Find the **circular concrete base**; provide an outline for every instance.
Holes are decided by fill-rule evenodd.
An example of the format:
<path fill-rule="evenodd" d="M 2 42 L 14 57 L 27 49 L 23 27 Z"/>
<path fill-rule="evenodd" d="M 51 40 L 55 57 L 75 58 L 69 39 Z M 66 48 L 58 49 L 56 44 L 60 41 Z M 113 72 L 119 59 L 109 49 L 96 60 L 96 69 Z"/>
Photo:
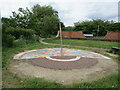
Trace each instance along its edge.
<path fill-rule="evenodd" d="M 11 72 L 16 73 L 21 77 L 23 76 L 31 78 L 29 77 L 32 77 L 43 78 L 47 80 L 55 81 L 59 83 L 61 83 L 65 85 L 76 83 L 84 82 L 87 81 L 98 80 L 103 77 L 109 74 L 110 73 L 117 71 L 116 72 L 118 71 L 118 64 L 112 60 L 104 59 L 98 59 L 98 63 L 94 64 L 94 65 L 87 68 L 73 69 L 65 69 L 67 70 L 60 69 L 62 70 L 58 69 L 55 69 L 47 68 L 39 66 L 40 60 L 37 60 L 35 64 L 35 60 L 16 60 L 11 63 L 10 68 L 9 68 Z M 59 61 L 56 61 L 53 63 L 57 62 Z M 82 59 L 81 61 L 83 61 Z M 62 66 L 61 67 L 62 69 Z"/>
<path fill-rule="evenodd" d="M 15 55 L 13 59 L 15 59 L 11 64 L 10 68 L 9 68 L 11 71 L 16 73 L 20 75 L 20 76 L 24 75 L 30 77 L 36 77 L 45 78 L 46 80 L 50 80 L 58 82 L 66 85 L 69 84 L 82 82 L 91 80 L 98 79 L 105 75 L 106 75 L 111 72 L 117 71 L 118 69 L 118 64 L 115 62 L 110 58 L 100 54 L 88 51 L 75 49 L 70 49 L 64 48 L 64 55 L 68 56 L 72 56 L 69 58 L 67 57 L 62 58 L 58 57 L 55 57 L 60 55 L 60 48 L 48 48 L 46 49 L 32 50 L 23 52 L 16 55 Z M 68 61 L 66 60 L 74 59 L 77 57 L 79 57 L 81 58 L 74 61 Z M 49 57 L 53 59 L 59 59 L 62 61 L 49 60 L 51 59 L 45 57 Z M 75 57 L 71 57 L 73 56 L 75 56 Z M 66 61 L 63 60 L 65 59 Z"/>

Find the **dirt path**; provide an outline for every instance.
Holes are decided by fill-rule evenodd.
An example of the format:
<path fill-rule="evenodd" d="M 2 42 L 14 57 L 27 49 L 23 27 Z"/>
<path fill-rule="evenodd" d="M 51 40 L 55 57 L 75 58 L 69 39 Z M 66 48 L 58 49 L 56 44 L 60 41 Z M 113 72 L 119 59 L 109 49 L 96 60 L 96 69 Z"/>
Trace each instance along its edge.
<path fill-rule="evenodd" d="M 41 67 L 33 65 L 27 61 L 14 61 L 11 65 L 10 71 L 14 72 L 15 73 L 16 73 L 21 76 L 24 75 L 30 77 L 36 77 L 45 78 L 46 80 L 50 80 L 55 81 L 59 83 L 61 83 L 65 85 L 66 85 L 79 82 L 90 81 L 94 80 L 99 79 L 113 72 L 117 72 L 118 68 L 118 64 L 112 60 L 110 58 L 109 60 L 103 59 L 99 59 L 97 64 L 88 68 L 79 69 L 65 70 L 58 70 L 46 68 Z"/>

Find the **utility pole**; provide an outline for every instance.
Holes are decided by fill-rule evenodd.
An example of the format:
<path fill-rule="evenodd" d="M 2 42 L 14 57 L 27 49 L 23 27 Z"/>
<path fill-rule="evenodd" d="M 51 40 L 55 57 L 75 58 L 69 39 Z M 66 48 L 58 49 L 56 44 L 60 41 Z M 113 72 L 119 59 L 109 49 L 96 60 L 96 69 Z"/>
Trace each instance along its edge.
<path fill-rule="evenodd" d="M 61 56 L 65 56 L 63 55 L 63 51 L 62 44 L 63 46 L 62 37 L 62 32 L 61 27 L 61 23 L 59 23 L 60 33 L 61 46 L 61 52 L 60 50 Z"/>

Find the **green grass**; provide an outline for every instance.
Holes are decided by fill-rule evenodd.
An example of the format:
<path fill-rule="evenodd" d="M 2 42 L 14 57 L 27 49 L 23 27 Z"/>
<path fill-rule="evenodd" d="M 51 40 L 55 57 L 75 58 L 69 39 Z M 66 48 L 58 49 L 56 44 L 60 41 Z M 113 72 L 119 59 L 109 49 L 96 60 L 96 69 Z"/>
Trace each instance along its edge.
<path fill-rule="evenodd" d="M 2 79 L 3 83 L 2 81 L 2 87 L 5 88 L 20 88 L 22 84 L 22 80 L 23 81 L 19 76 L 18 78 L 18 75 L 11 72 L 7 70 L 3 69 L 2 74 Z"/>
<path fill-rule="evenodd" d="M 21 78 L 16 74 L 9 72 L 11 71 L 5 70 L 3 72 L 3 81 L 2 85 L 3 83 L 3 88 L 64 88 L 65 86 L 61 84 L 54 82 L 45 80 L 41 78 L 31 78 L 33 77 L 29 78 L 24 78 L 26 77 Z"/>
<path fill-rule="evenodd" d="M 25 82 L 24 82 L 22 87 L 20 88 L 64 88 L 65 86 L 61 84 L 54 82 L 45 80 L 41 78 L 28 78 L 30 79 L 26 79 Z"/>
<path fill-rule="evenodd" d="M 88 82 L 81 83 L 70 85 L 65 86 L 61 84 L 55 82 L 47 81 L 43 79 L 39 78 L 30 78 L 28 79 L 24 82 L 22 87 L 27 88 L 118 88 L 118 73 L 114 73 L 110 75 L 108 75 L 108 76 L 103 78 L 96 81 Z"/>
<path fill-rule="evenodd" d="M 119 84 L 118 79 L 118 73 L 114 73 L 107 76 L 103 78 L 96 81 L 89 82 L 85 82 L 75 83 L 71 85 L 68 85 L 66 86 L 56 82 L 50 81 L 44 80 L 46 79 L 39 78 L 35 78 L 29 77 L 31 78 L 21 78 L 16 74 L 14 74 L 6 70 L 4 70 L 3 75 L 3 88 L 117 88 L 119 87 L 118 84 L 119 86 L 118 82 Z"/>
<path fill-rule="evenodd" d="M 68 39 L 63 39 L 63 44 L 75 46 L 82 46 L 89 47 L 102 48 L 106 48 L 110 49 L 112 47 L 118 47 L 119 45 L 117 44 L 120 44 L 120 43 L 116 42 L 105 41 L 101 41 L 87 40 L 82 40 Z M 46 39 L 43 41 L 50 43 L 55 43 L 60 44 L 60 40 L 58 39 Z"/>
<path fill-rule="evenodd" d="M 22 78 L 18 76 L 19 75 L 13 73 L 9 71 L 9 65 L 13 60 L 14 59 L 12 59 L 15 54 L 22 52 L 26 50 L 36 49 L 45 48 L 52 48 L 61 47 L 58 45 L 51 46 L 47 45 L 43 45 L 38 42 L 33 42 L 29 43 L 31 42 L 26 43 L 23 41 L 17 41 L 14 43 L 14 47 L 9 48 L 5 47 L 3 47 L 2 59 L 4 60 L 2 60 L 3 66 L 3 87 L 6 88 L 100 88 L 98 87 L 103 88 L 114 88 L 118 87 L 118 77 L 117 73 L 113 74 L 111 74 L 111 75 L 97 81 L 92 82 L 88 82 L 76 84 L 70 85 L 69 86 L 65 86 L 56 82 L 49 81 L 39 78 L 31 78 L 33 77 L 29 78 L 23 77 Z M 98 50 L 91 50 L 93 51 L 98 52 L 104 54 L 106 53 L 103 52 Z M 83 47 L 83 50 L 90 50 L 92 49 L 84 49 Z M 53 42 L 54 42 L 54 40 L 50 41 Z M 74 47 L 70 47 L 68 48 L 72 48 Z M 8 70 L 6 70 L 7 68 Z"/>
<path fill-rule="evenodd" d="M 76 88 L 99 88 L 97 87 L 102 88 L 118 88 L 118 73 L 114 73 L 110 75 L 101 79 L 97 80 L 98 81 L 86 82 L 77 84 L 73 84 L 73 85 L 67 87 Z"/>

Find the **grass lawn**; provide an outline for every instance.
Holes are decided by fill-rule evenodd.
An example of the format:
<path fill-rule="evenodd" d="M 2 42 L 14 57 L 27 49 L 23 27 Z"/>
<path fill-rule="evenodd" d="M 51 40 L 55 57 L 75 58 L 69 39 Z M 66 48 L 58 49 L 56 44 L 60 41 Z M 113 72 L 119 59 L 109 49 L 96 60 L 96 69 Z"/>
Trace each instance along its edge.
<path fill-rule="evenodd" d="M 24 43 L 24 41 L 22 42 L 15 42 L 15 43 L 14 47 L 10 48 L 3 47 L 2 54 L 3 77 L 3 88 L 117 88 L 118 86 L 118 74 L 116 73 L 114 73 L 104 78 L 99 80 L 100 81 L 88 82 L 82 83 L 70 85 L 69 86 L 65 86 L 61 84 L 55 82 L 47 81 L 43 79 L 39 78 L 24 78 L 26 77 L 21 78 L 16 74 L 11 73 L 9 70 L 9 64 L 13 61 L 12 57 L 16 54 L 22 52 L 26 50 L 36 49 L 45 48 L 59 47 L 60 46 L 55 46 L 43 45 L 38 42 Z M 72 43 L 75 41 L 75 42 L 80 44 L 79 40 L 73 40 L 64 39 L 64 44 L 67 40 L 66 45 L 67 43 L 73 45 Z M 51 42 L 57 43 L 60 41 L 58 40 L 45 40 L 45 41 L 49 42 L 53 43 Z M 94 41 L 94 43 L 98 43 L 98 41 Z M 117 44 L 115 41 L 113 45 Z M 74 44 L 74 45 L 78 45 L 79 44 Z M 102 46 L 104 49 L 103 45 Z M 104 43 L 106 43 L 105 41 Z M 86 43 L 87 45 L 87 42 Z"/>
<path fill-rule="evenodd" d="M 105 41 L 101 41 L 87 40 L 82 40 L 68 39 L 63 39 L 63 44 L 74 46 L 80 46 L 91 47 L 102 48 L 106 48 L 110 49 L 112 47 L 119 47 L 118 43 L 119 45 L 120 43 L 116 42 Z M 55 43 L 60 44 L 60 39 L 46 39 L 43 41 L 50 43 Z"/>
<path fill-rule="evenodd" d="M 116 73 L 114 73 L 110 75 L 97 81 L 89 82 L 82 83 L 76 84 L 74 84 L 71 86 L 68 87 L 75 88 L 114 88 L 118 87 L 118 74 Z"/>

